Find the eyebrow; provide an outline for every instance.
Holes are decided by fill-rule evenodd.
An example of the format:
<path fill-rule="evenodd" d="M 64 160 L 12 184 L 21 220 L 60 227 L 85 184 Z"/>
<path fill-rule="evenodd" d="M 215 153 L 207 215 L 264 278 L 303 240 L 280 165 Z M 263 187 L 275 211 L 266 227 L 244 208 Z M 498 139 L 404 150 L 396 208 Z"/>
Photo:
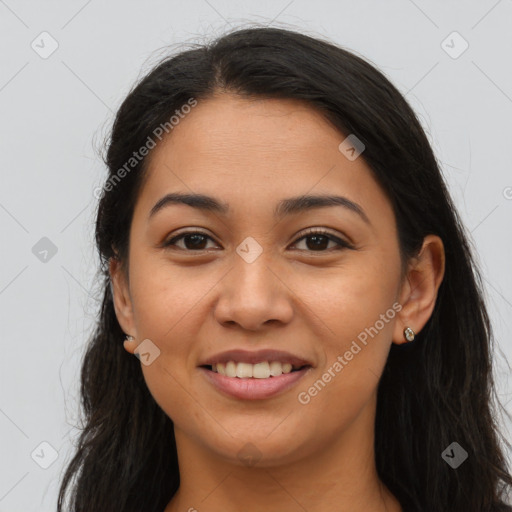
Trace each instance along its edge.
<path fill-rule="evenodd" d="M 296 214 L 313 209 L 340 206 L 345 208 L 359 215 L 367 224 L 371 224 L 366 214 L 360 205 L 343 196 L 331 195 L 303 195 L 281 200 L 277 205 L 273 213 L 275 218 L 281 218 L 285 216 Z M 176 193 L 170 193 L 161 198 L 152 208 L 148 216 L 148 220 L 165 207 L 175 204 L 184 204 L 200 210 L 225 215 L 229 212 L 229 204 L 222 202 L 215 198 L 204 194 L 187 194 L 175 192 Z"/>

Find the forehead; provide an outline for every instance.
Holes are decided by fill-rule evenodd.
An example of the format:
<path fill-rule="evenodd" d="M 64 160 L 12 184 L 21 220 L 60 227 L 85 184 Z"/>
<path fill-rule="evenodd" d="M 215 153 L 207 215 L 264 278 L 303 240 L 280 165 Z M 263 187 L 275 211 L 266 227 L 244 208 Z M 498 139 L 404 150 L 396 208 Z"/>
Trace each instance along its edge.
<path fill-rule="evenodd" d="M 321 114 L 303 102 L 289 99 L 277 99 L 243 98 L 233 95 L 223 94 L 201 102 L 173 129 L 168 138 L 154 154 L 155 159 L 167 148 L 167 153 L 179 149 L 179 157 L 187 155 L 187 161 L 191 163 L 194 158 L 209 158 L 213 162 L 231 160 L 245 163 L 247 168 L 260 168 L 268 159 L 275 159 L 300 162 L 306 152 L 314 150 L 316 154 L 337 148 L 341 135 Z"/>
<path fill-rule="evenodd" d="M 150 210 L 161 196 L 168 192 L 203 193 L 222 198 L 224 202 L 234 205 L 236 210 L 242 207 L 247 211 L 260 205 L 271 211 L 281 198 L 309 193 L 327 193 L 338 192 L 362 203 L 364 198 L 375 206 L 389 209 L 389 204 L 366 163 L 361 157 L 351 161 L 339 150 L 339 145 L 346 137 L 317 111 L 305 103 L 297 100 L 243 98 L 226 94 L 209 99 L 200 101 L 179 122 L 168 135 L 149 155 L 148 176 L 140 197 L 143 209 Z"/>

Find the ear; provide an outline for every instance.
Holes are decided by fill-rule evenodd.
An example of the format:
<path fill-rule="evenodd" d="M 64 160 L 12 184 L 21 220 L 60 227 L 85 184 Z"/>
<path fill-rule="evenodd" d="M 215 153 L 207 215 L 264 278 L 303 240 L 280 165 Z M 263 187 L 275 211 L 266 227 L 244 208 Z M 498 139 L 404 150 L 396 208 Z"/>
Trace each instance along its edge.
<path fill-rule="evenodd" d="M 119 324 L 124 332 L 134 337 L 133 341 L 124 340 L 124 348 L 129 352 L 133 354 L 136 347 L 136 342 L 137 336 L 134 319 L 132 303 L 127 278 L 120 262 L 117 258 L 114 257 L 109 260 L 109 268 L 110 278 L 112 285 L 112 293 L 115 312 Z"/>
<path fill-rule="evenodd" d="M 400 344 L 406 342 L 403 332 L 405 327 L 409 327 L 417 334 L 421 331 L 431 316 L 435 306 L 438 291 L 444 276 L 445 268 L 445 255 L 443 241 L 437 235 L 429 235 L 424 238 L 422 248 L 418 255 L 411 260 L 401 288 L 399 303 L 403 306 L 398 314 L 393 335 L 393 343 Z"/>

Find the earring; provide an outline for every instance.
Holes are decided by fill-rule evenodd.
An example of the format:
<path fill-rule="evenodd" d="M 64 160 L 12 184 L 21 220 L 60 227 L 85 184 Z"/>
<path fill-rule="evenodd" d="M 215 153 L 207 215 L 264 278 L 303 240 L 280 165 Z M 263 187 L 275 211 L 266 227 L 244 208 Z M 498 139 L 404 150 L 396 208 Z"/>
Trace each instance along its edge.
<path fill-rule="evenodd" d="M 415 337 L 415 333 L 410 327 L 406 327 L 403 332 L 404 334 L 405 339 L 409 342 L 410 342 L 414 341 Z"/>
<path fill-rule="evenodd" d="M 134 337 L 130 335 L 126 335 L 126 341 L 133 341 L 134 339 Z"/>

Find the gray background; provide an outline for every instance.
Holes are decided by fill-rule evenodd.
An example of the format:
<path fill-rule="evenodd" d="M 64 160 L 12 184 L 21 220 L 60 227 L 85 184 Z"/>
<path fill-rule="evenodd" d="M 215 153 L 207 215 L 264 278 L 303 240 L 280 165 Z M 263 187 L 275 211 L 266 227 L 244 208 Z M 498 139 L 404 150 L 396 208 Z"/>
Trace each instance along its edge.
<path fill-rule="evenodd" d="M 94 150 L 104 138 L 116 109 L 135 80 L 161 56 L 164 46 L 208 39 L 232 27 L 257 23 L 299 29 L 306 33 L 323 35 L 369 59 L 391 79 L 417 112 L 441 163 L 449 187 L 473 240 L 483 272 L 497 342 L 495 354 L 498 392 L 509 413 L 512 408 L 512 389 L 507 361 L 512 361 L 512 273 L 510 268 L 512 203 L 511 143 L 512 95 L 512 0 L 444 1 L 396 0 L 388 1 L 264 1 L 191 0 L 185 4 L 174 1 L 34 1 L 0 0 L 0 136 L 1 162 L 0 215 L 2 242 L 0 273 L 0 307 L 3 356 L 0 361 L 0 512 L 54 511 L 56 507 L 56 494 L 64 465 L 71 457 L 78 411 L 78 371 L 86 337 L 91 330 L 98 306 L 94 281 L 98 261 L 93 244 L 94 190 L 107 173 Z M 505 436 L 510 442 L 510 421 L 502 419 Z M 49 248 L 46 236 L 57 249 L 56 254 L 39 252 Z M 466 40 L 469 47 L 460 56 Z M 59 47 L 49 56 L 53 44 Z"/>

